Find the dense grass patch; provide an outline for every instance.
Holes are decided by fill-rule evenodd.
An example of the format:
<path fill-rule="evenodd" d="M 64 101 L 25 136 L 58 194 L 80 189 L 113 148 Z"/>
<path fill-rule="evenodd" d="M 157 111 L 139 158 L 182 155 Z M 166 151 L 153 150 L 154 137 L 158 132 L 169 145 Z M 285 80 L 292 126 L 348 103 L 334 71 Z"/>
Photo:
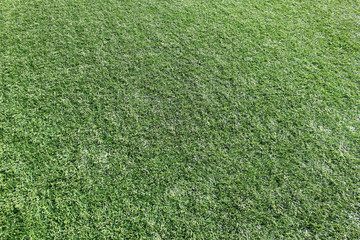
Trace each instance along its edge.
<path fill-rule="evenodd" d="M 135 0 L 0 0 L 0 239 L 140 239 L 277 239 L 281 238 L 334 239 L 360 239 L 360 91 L 359 86 L 360 54 L 360 9 L 358 1 L 232 0 L 179 0 L 173 1 Z"/>

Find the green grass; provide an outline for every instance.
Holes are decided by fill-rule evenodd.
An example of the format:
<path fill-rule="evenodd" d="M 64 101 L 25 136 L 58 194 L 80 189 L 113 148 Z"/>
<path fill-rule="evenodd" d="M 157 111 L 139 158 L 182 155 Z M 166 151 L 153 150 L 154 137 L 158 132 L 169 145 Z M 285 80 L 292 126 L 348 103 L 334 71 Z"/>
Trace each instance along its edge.
<path fill-rule="evenodd" d="M 103 0 L 0 0 L 0 239 L 360 239 L 360 9 L 358 1 L 234 0 Z"/>

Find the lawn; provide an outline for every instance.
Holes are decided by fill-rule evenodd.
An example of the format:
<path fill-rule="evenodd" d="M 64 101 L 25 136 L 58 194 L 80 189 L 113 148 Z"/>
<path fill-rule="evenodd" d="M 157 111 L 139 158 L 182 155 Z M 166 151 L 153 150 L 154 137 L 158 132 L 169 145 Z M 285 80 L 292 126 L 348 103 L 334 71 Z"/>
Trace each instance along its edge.
<path fill-rule="evenodd" d="M 0 239 L 351 239 L 360 239 L 360 5 L 356 0 L 205 0 L 0 0 Z"/>

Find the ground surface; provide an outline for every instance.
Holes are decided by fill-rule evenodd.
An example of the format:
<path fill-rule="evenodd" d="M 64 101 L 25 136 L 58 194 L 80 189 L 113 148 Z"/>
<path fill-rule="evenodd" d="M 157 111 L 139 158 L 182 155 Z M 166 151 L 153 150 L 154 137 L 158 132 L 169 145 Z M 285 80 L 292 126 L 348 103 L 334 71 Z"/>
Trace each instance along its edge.
<path fill-rule="evenodd" d="M 360 149 L 360 91 L 359 86 L 360 54 L 360 9 L 358 1 L 228 0 L 177 0 L 173 1 L 135 0 L 55 0 L 0 0 L 0 239 L 140 239 L 277 239 L 281 238 L 360 239 Z"/>

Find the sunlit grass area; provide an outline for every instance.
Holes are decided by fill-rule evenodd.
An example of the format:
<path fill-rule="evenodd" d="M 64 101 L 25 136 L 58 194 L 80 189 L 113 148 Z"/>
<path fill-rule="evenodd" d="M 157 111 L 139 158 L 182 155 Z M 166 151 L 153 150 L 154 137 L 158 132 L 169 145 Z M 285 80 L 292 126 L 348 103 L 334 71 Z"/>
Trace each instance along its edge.
<path fill-rule="evenodd" d="M 232 0 L 131 0 L 0 0 L 0 239 L 360 239 L 360 91 L 359 86 L 360 54 L 360 9 L 358 1 Z"/>

